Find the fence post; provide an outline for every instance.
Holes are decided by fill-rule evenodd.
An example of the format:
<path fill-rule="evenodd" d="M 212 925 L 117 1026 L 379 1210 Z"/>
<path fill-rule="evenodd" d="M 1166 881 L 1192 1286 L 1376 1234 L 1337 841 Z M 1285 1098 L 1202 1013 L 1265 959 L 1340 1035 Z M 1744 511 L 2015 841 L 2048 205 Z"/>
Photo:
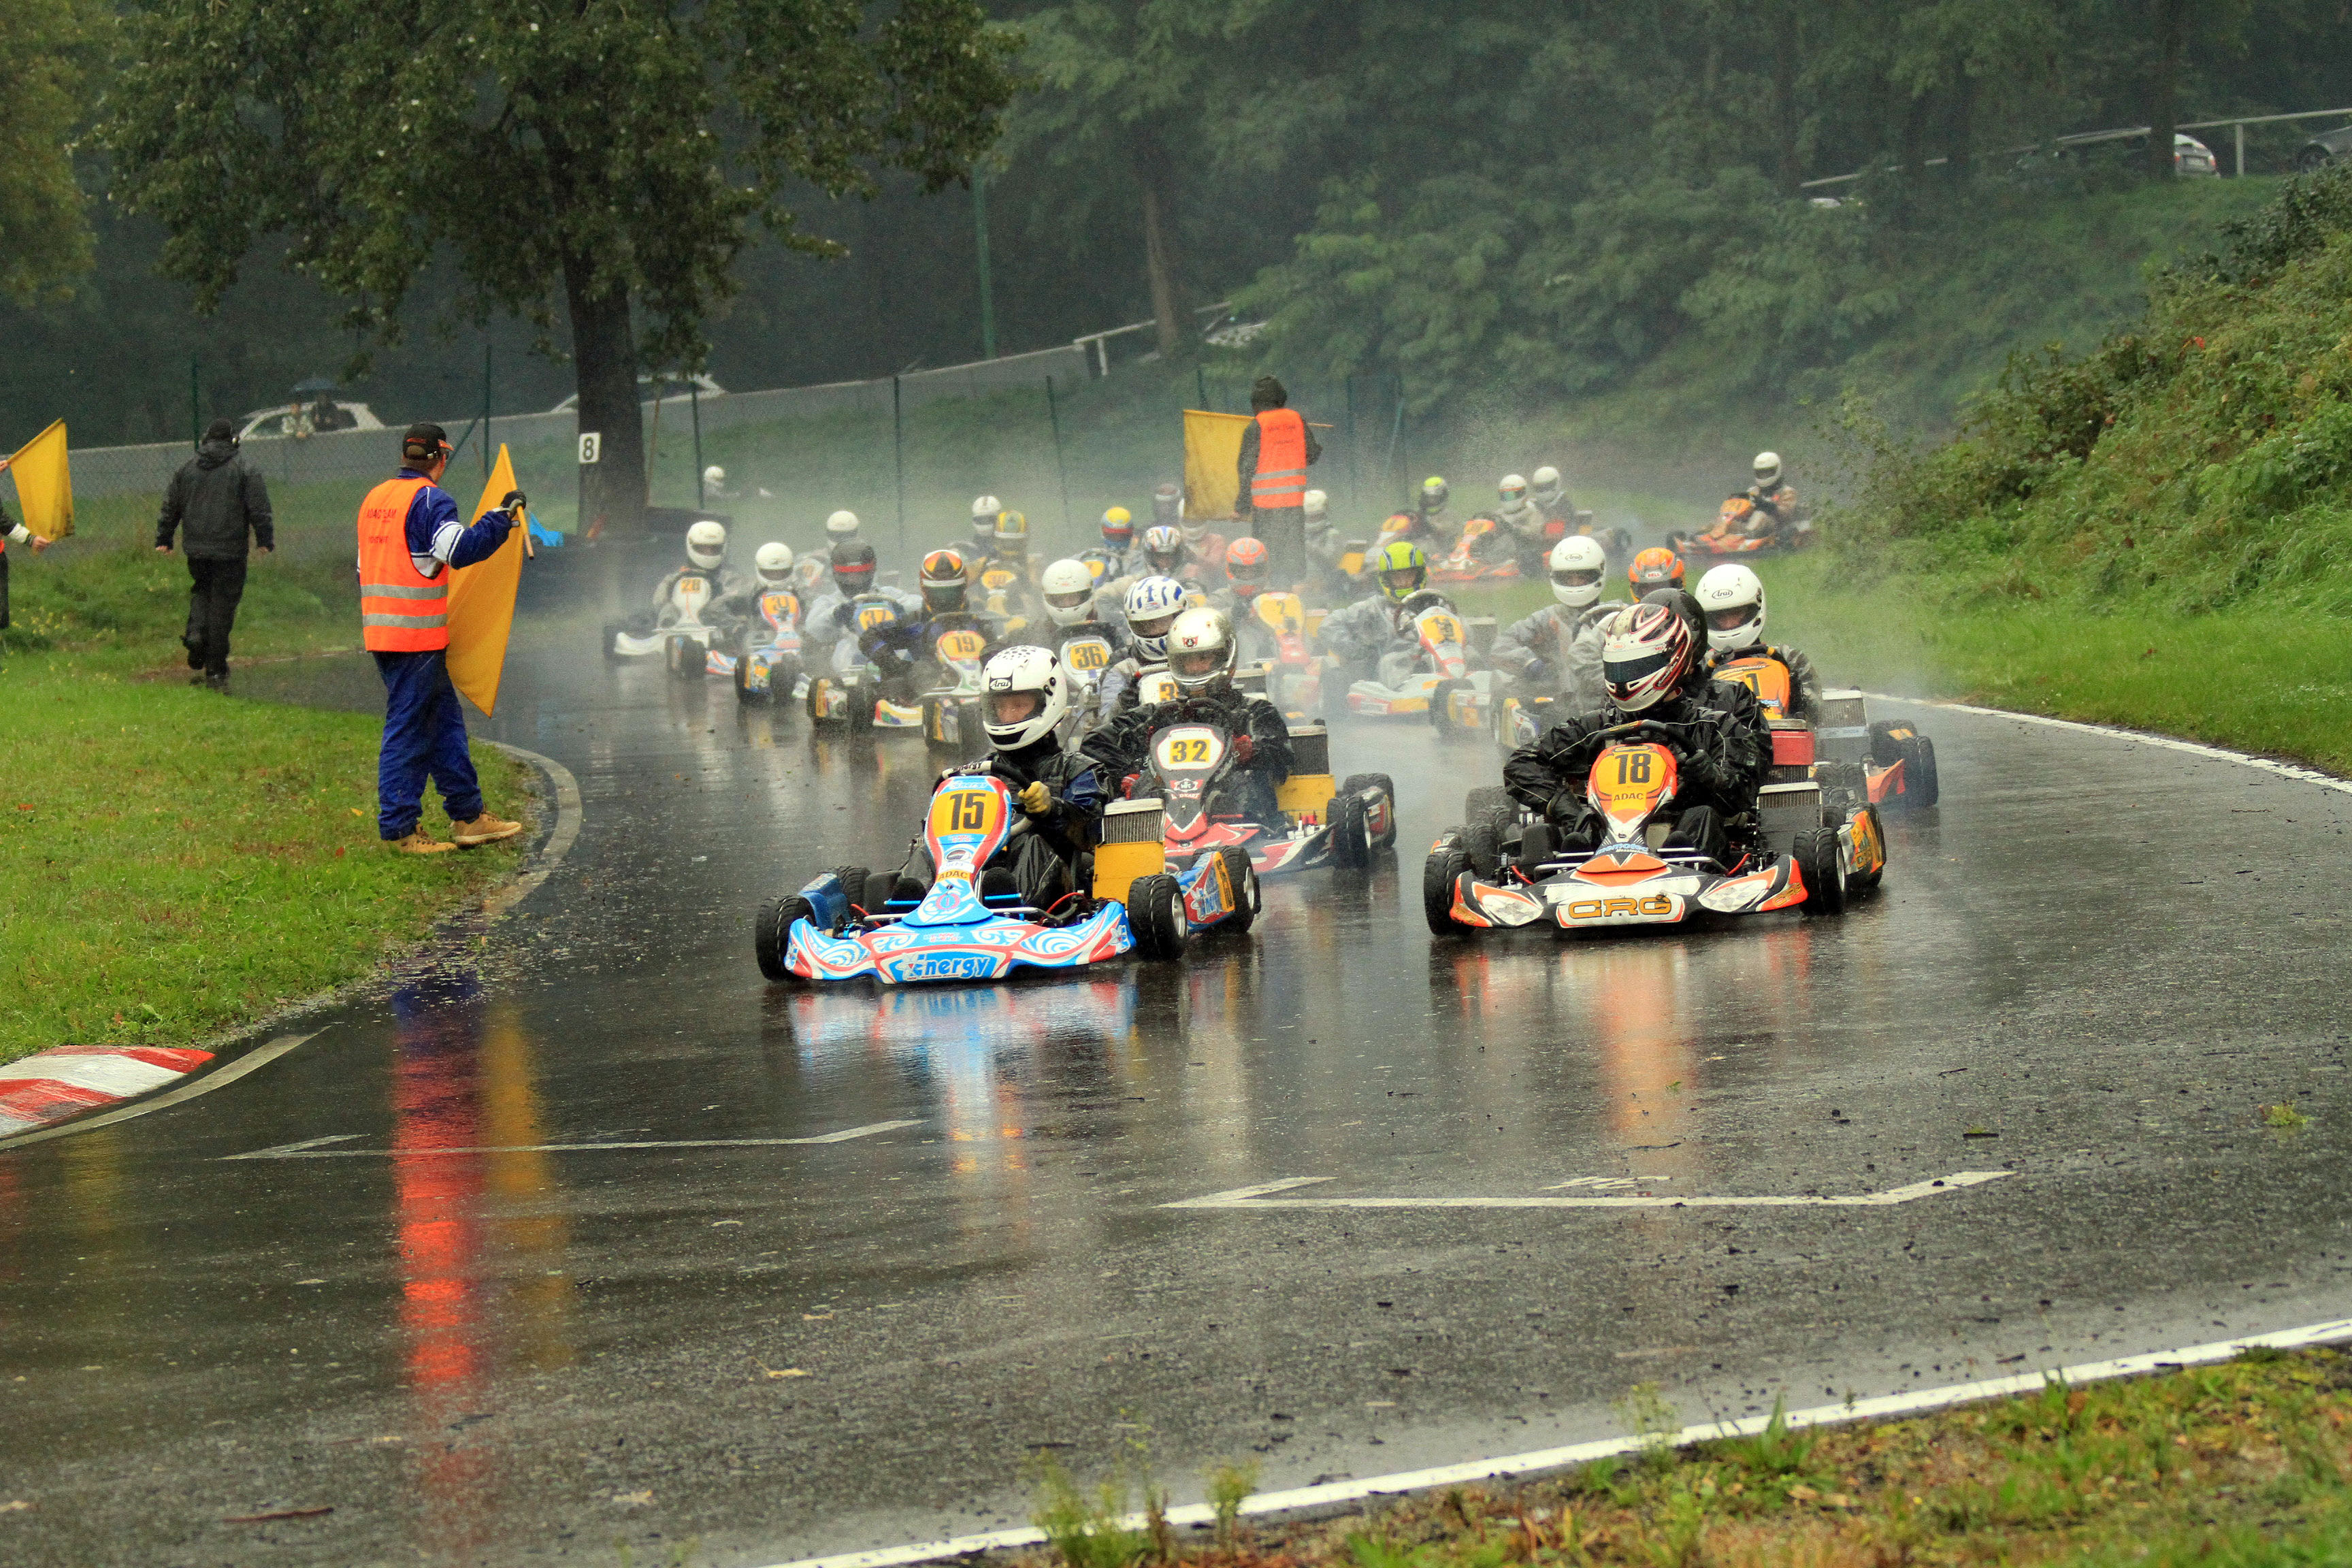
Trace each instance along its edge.
<path fill-rule="evenodd" d="M 1209 411 L 1209 404 L 1206 396 L 1204 373 L 1202 367 L 1196 363 L 1196 386 L 1197 406 L 1203 411 Z"/>
<path fill-rule="evenodd" d="M 983 358 L 992 360 L 997 357 L 983 171 L 975 166 L 971 186 L 974 210 Z"/>
<path fill-rule="evenodd" d="M 2242 121 L 2233 125 L 2235 161 L 2235 177 L 2242 179 L 2245 174 L 2245 126 Z"/>
<path fill-rule="evenodd" d="M 903 424 L 900 377 L 895 373 L 891 379 L 893 418 L 894 467 L 897 514 L 897 552 L 903 557 L 907 547 L 903 447 Z"/>
<path fill-rule="evenodd" d="M 1357 422 L 1352 374 L 1343 376 L 1343 394 L 1345 411 L 1346 470 L 1348 474 L 1348 506 L 1351 510 L 1360 505 L 1357 462 Z"/>
<path fill-rule="evenodd" d="M 191 448 L 201 444 L 202 425 L 198 356 L 192 354 L 190 363 L 189 380 L 191 420 Z"/>
<path fill-rule="evenodd" d="M 1068 539 L 1073 529 L 1066 466 L 1064 460 L 1054 377 L 1049 374 L 1045 379 L 1049 413 L 1065 527 L 1065 541 Z"/>
<path fill-rule="evenodd" d="M 698 400 L 698 380 L 689 380 L 690 412 L 692 424 L 693 459 L 697 494 L 697 510 L 707 508 L 707 500 L 702 447 L 699 425 Z"/>
<path fill-rule="evenodd" d="M 1399 467 L 1405 413 L 1404 398 L 1401 375 L 1393 378 L 1395 389 L 1395 406 L 1388 452 L 1383 465 L 1384 474 L 1402 475 L 1405 468 Z M 1410 489 L 1410 481 L 1399 477 L 1396 481 L 1402 489 Z M 1409 453 L 1402 458 L 1404 468 L 1409 468 Z"/>
<path fill-rule="evenodd" d="M 482 458 L 485 484 L 489 481 L 491 466 L 490 452 L 490 426 L 492 404 L 493 342 L 486 337 L 484 363 L 482 430 L 483 437 Z"/>

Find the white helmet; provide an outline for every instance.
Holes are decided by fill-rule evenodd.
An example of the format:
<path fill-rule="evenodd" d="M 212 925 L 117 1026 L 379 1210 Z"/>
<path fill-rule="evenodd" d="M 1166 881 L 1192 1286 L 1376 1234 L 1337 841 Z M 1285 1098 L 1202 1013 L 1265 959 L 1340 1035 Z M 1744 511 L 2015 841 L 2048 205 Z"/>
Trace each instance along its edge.
<path fill-rule="evenodd" d="M 1528 482 L 1525 477 L 1516 472 L 1504 476 L 1498 483 L 1498 498 L 1507 506 L 1515 507 L 1524 503 L 1528 493 Z"/>
<path fill-rule="evenodd" d="M 694 566 L 707 570 L 715 569 L 722 563 L 726 557 L 727 531 L 719 521 L 707 519 L 690 524 L 684 540 L 688 560 Z"/>
<path fill-rule="evenodd" d="M 1599 601 L 1608 564 L 1605 549 L 1591 536 L 1574 535 L 1562 539 L 1550 552 L 1548 563 L 1554 595 L 1560 605 L 1572 609 L 1582 609 Z"/>
<path fill-rule="evenodd" d="M 1745 564 L 1727 563 L 1711 568 L 1700 580 L 1694 593 L 1704 616 L 1709 647 L 1718 653 L 1734 654 L 1761 642 L 1766 618 L 1765 589 L 1759 576 Z"/>
<path fill-rule="evenodd" d="M 829 515 L 825 525 L 827 535 L 836 539 L 854 535 L 858 531 L 860 525 L 859 520 L 855 512 L 845 509 L 836 510 Z"/>
<path fill-rule="evenodd" d="M 766 587 L 782 587 L 791 583 L 795 556 L 790 546 L 781 542 L 772 542 L 761 546 L 755 555 L 755 564 L 761 584 Z"/>
<path fill-rule="evenodd" d="M 707 467 L 703 471 L 702 479 L 706 485 L 714 488 L 724 487 L 727 476 L 724 468 L 715 464 Z"/>
<path fill-rule="evenodd" d="M 1328 502 L 1328 493 L 1320 489 L 1307 489 L 1303 498 L 1304 513 L 1307 519 L 1321 519 L 1327 515 Z"/>
<path fill-rule="evenodd" d="M 1085 562 L 1074 558 L 1053 562 L 1043 573 L 1038 582 L 1048 616 L 1058 626 L 1074 626 L 1089 618 L 1095 589 L 1093 572 Z"/>
<path fill-rule="evenodd" d="M 999 499 L 992 495 L 982 495 L 974 500 L 971 507 L 971 524 L 974 538 L 984 542 L 992 543 L 995 531 L 997 516 L 1003 509 Z"/>
<path fill-rule="evenodd" d="M 1538 490 L 1557 490 L 1562 485 L 1562 478 L 1559 469 L 1552 465 L 1543 465 L 1535 469 L 1531 479 L 1532 487 Z"/>
<path fill-rule="evenodd" d="M 1767 486 L 1779 486 L 1782 476 L 1781 459 L 1777 452 L 1768 451 L 1759 452 L 1754 461 L 1754 474 L 1757 484 Z"/>
<path fill-rule="evenodd" d="M 1128 590 L 1123 607 L 1130 632 L 1148 658 L 1157 660 L 1166 657 L 1169 631 L 1184 605 L 1187 594 L 1185 584 L 1169 576 L 1149 576 L 1139 579 Z"/>
<path fill-rule="evenodd" d="M 1238 650 L 1228 617 L 1221 611 L 1208 607 L 1193 607 L 1177 616 L 1166 637 L 1168 668 L 1179 689 L 1189 695 L 1212 691 L 1229 680 Z"/>
<path fill-rule="evenodd" d="M 999 751 L 1017 751 L 1051 734 L 1068 710 L 1068 692 L 1057 658 L 1051 650 L 1024 645 L 1005 649 L 990 658 L 982 670 L 984 724 L 992 745 Z M 1024 705 L 1005 699 L 1033 693 L 1035 700 Z"/>

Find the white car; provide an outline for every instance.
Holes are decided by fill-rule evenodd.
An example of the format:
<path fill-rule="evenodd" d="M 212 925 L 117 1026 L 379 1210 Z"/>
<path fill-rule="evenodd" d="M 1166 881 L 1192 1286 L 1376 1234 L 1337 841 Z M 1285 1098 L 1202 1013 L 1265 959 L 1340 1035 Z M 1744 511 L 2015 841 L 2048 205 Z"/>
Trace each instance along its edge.
<path fill-rule="evenodd" d="M 366 405 L 325 399 L 272 406 L 244 415 L 239 433 L 239 441 L 291 437 L 300 439 L 315 435 L 347 430 L 382 430 L 385 427 Z"/>
<path fill-rule="evenodd" d="M 641 374 L 637 378 L 642 402 L 686 402 L 697 395 L 704 399 L 725 395 L 725 389 L 707 374 L 700 374 L 684 378 L 667 376 L 661 379 L 658 393 L 655 389 L 655 377 Z M 550 412 L 559 414 L 576 412 L 579 399 L 576 392 L 562 401 Z"/>

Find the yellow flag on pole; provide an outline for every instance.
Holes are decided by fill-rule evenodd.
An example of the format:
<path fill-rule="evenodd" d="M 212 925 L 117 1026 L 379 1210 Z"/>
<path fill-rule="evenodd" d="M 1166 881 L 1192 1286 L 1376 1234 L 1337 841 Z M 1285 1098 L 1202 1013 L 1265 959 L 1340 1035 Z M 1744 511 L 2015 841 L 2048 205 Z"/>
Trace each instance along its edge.
<path fill-rule="evenodd" d="M 491 557 L 454 572 L 449 588 L 447 668 L 455 687 L 486 714 L 494 714 L 513 616 L 523 556 L 527 525 L 519 523 Z M 503 496 L 517 489 L 508 447 L 502 444 L 473 519 L 493 510 Z"/>
<path fill-rule="evenodd" d="M 1239 490 L 1238 465 L 1244 434 L 1252 422 L 1250 416 L 1187 409 L 1184 413 L 1185 516 L 1195 519 L 1234 517 Z"/>
<path fill-rule="evenodd" d="M 25 524 L 31 531 L 53 542 L 71 535 L 75 531 L 66 423 L 58 418 L 10 458 L 5 465 L 15 479 Z"/>

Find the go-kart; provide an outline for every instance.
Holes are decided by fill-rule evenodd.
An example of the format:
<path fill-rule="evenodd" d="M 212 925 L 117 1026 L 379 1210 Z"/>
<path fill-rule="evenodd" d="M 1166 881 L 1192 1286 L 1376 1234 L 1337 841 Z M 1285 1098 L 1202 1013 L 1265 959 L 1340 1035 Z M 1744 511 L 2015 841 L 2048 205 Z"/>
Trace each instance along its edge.
<path fill-rule="evenodd" d="M 1267 876 L 1328 865 L 1351 868 L 1367 866 L 1377 850 L 1392 847 L 1397 835 L 1393 784 L 1386 774 L 1357 773 L 1337 788 L 1328 769 L 1328 731 L 1320 724 L 1291 728 L 1294 770 L 1276 792 L 1276 817 L 1262 820 L 1242 811 L 1211 809 L 1236 804 L 1241 785 L 1229 732 L 1216 725 L 1185 723 L 1160 730 L 1151 736 L 1149 766 L 1157 791 L 1165 805 L 1162 845 L 1170 865 L 1190 868 L 1206 856 L 1243 854 L 1253 876 Z"/>
<path fill-rule="evenodd" d="M 1321 665 L 1307 646 L 1309 615 L 1297 593 L 1270 590 L 1257 594 L 1252 602 L 1250 617 L 1238 627 L 1245 651 L 1257 658 L 1255 669 L 1244 672 L 1244 688 L 1261 691 L 1295 723 L 1318 715 L 1321 700 Z"/>
<path fill-rule="evenodd" d="M 740 703 L 770 704 L 778 689 L 793 692 L 802 678 L 800 618 L 802 608 L 799 594 L 787 587 L 762 592 L 756 606 L 757 617 L 744 631 L 739 653 L 730 655 L 711 648 L 706 659 L 711 673 L 730 676 Z"/>
<path fill-rule="evenodd" d="M 919 669 L 925 688 L 913 704 L 901 704 L 886 696 L 877 699 L 874 725 L 877 733 L 919 731 L 929 742 L 950 747 L 985 744 L 981 715 L 981 673 L 988 642 L 985 633 L 971 626 L 951 626 L 939 631 L 933 637 L 925 665 Z"/>
<path fill-rule="evenodd" d="M 1716 670 L 1714 679 L 1744 686 L 1755 693 L 1771 728 L 1774 752 L 1769 791 L 1809 782 L 1818 786 L 1824 813 L 1853 837 L 1851 861 L 1862 886 L 1875 885 L 1885 857 L 1879 807 L 1922 809 L 1936 804 L 1938 784 L 1933 743 L 1906 721 L 1867 722 L 1863 694 L 1856 689 L 1824 691 L 1822 695 L 1822 721 L 1818 728 L 1790 713 L 1791 682 L 1786 667 L 1778 660 L 1760 657 L 1730 660 Z"/>
<path fill-rule="evenodd" d="M 1056 655 L 1074 685 L 1070 710 L 1060 730 L 1066 746 L 1075 743 L 1100 725 L 1106 716 L 1102 710 L 1102 683 L 1118 656 L 1108 628 L 1090 622 L 1066 628 L 1060 640 Z"/>
<path fill-rule="evenodd" d="M 1550 824 L 1517 813 L 1450 829 L 1434 843 L 1425 864 L 1423 893 L 1425 920 L 1434 934 L 1541 924 L 1571 931 L 1633 925 L 1660 925 L 1797 908 L 1814 914 L 1839 914 L 1845 907 L 1849 871 L 1844 836 L 1820 826 L 1818 793 L 1811 797 L 1812 823 L 1808 826 L 1801 803 L 1780 810 L 1767 802 L 1756 821 L 1732 823 L 1733 864 L 1726 866 L 1697 850 L 1667 843 L 1679 782 L 1677 728 L 1644 719 L 1613 727 L 1588 774 L 1585 800 L 1601 826 L 1598 848 L 1559 847 Z"/>
<path fill-rule="evenodd" d="M 1352 715 L 1375 717 L 1423 715 L 1444 735 L 1484 730 L 1490 721 L 1491 704 L 1498 685 L 1493 670 L 1471 668 L 1465 622 L 1442 596 L 1425 591 L 1407 598 L 1402 607 L 1411 617 L 1417 646 L 1410 656 L 1383 655 L 1383 674 L 1392 676 L 1392 683 L 1378 679 L 1355 680 L 1349 688 L 1346 705 Z M 1392 668 L 1397 662 L 1407 666 L 1401 673 Z"/>
<path fill-rule="evenodd" d="M 763 903 L 755 923 L 755 957 L 768 979 L 845 981 L 869 976 L 886 984 L 1000 978 L 1021 969 L 1069 970 L 1137 952 L 1147 958 L 1173 959 L 1194 929 L 1210 923 L 1244 930 L 1255 914 L 1254 886 L 1236 887 L 1230 860 L 1213 857 L 1183 879 L 1167 872 L 1160 843 L 1161 812 L 1158 800 L 1115 803 L 1106 810 L 1104 843 L 1092 854 L 1091 886 L 1044 911 L 1022 903 L 1018 892 L 982 892 L 980 873 L 992 857 L 1029 827 L 1006 781 L 988 772 L 965 772 L 943 778 L 929 805 L 923 839 L 937 874 L 919 902 L 896 898 L 897 873 L 846 867 L 824 872 L 798 891 Z"/>
<path fill-rule="evenodd" d="M 1614 561 L 1629 557 L 1633 551 L 1632 534 L 1621 526 L 1597 526 L 1593 510 L 1576 508 L 1572 519 L 1555 516 L 1547 518 L 1544 532 L 1547 552 L 1562 539 L 1572 536 L 1591 537 L 1601 542 L 1607 555 Z"/>
<path fill-rule="evenodd" d="M 1512 580 L 1521 575 L 1515 544 L 1495 518 L 1480 515 L 1467 519 L 1454 545 L 1431 563 L 1429 575 L 1432 582 L 1455 584 Z"/>
<path fill-rule="evenodd" d="M 605 658 L 610 663 L 651 657 L 661 657 L 670 670 L 682 679 L 699 679 L 711 672 L 710 654 L 720 647 L 730 627 L 716 615 L 716 582 L 705 574 L 692 571 L 682 573 L 672 586 L 669 601 L 647 630 L 644 621 L 607 621 L 603 627 Z"/>
<path fill-rule="evenodd" d="M 866 651 L 871 641 L 899 623 L 903 615 L 897 604 L 882 595 L 867 595 L 850 601 L 846 632 L 835 642 L 829 670 L 809 677 L 803 698 L 813 724 L 845 727 L 853 731 L 928 736 L 955 744 L 955 736 L 933 733 L 943 727 L 938 714 L 954 708 L 961 694 L 977 700 L 979 663 L 987 640 L 978 630 L 957 628 L 940 633 L 929 651 L 945 675 L 942 688 L 903 702 L 885 694 L 883 675 Z"/>
<path fill-rule="evenodd" d="M 1737 494 L 1724 501 L 1714 527 L 1703 532 L 1673 531 L 1667 537 L 1668 546 L 1687 562 L 1738 561 L 1790 552 L 1811 545 L 1815 539 L 1812 522 L 1808 517 L 1781 521 L 1768 531 L 1756 531 L 1756 504 L 1750 497 Z"/>

